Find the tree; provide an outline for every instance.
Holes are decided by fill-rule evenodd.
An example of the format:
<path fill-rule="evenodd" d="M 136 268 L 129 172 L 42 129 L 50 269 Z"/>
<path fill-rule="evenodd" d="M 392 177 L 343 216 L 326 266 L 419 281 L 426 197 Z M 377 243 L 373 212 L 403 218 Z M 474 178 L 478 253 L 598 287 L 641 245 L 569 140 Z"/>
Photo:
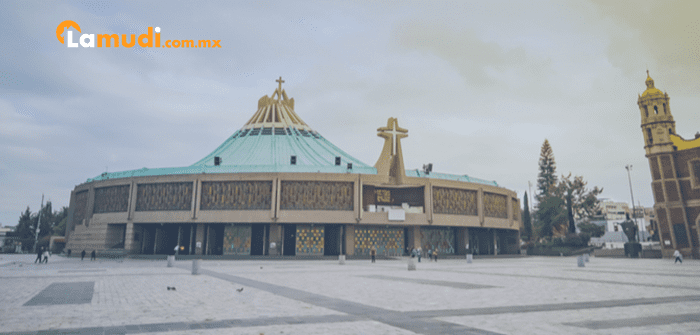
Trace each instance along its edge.
<path fill-rule="evenodd" d="M 60 211 L 56 212 L 54 216 L 54 224 L 52 232 L 52 236 L 65 236 L 66 229 L 68 216 L 68 207 L 63 206 Z"/>
<path fill-rule="evenodd" d="M 43 208 L 41 210 L 41 221 L 40 225 L 39 240 L 47 236 L 51 236 L 55 222 L 55 214 L 52 210 L 52 205 L 51 201 L 47 201 Z M 34 219 L 34 227 L 38 224 L 39 217 L 38 212 Z"/>
<path fill-rule="evenodd" d="M 556 166 L 552 148 L 546 138 L 541 149 L 539 164 L 539 170 L 537 182 L 537 186 L 538 194 L 535 196 L 538 203 L 553 192 L 557 185 Z"/>
<path fill-rule="evenodd" d="M 599 201 L 597 197 L 604 189 L 595 187 L 591 190 L 586 189 L 587 183 L 584 181 L 582 176 L 575 176 L 571 180 L 571 173 L 567 176 L 562 176 L 555 193 L 564 199 L 567 211 L 569 233 L 575 233 L 576 229 L 574 219 L 576 217 L 585 219 L 591 217 L 599 212 Z"/>
<path fill-rule="evenodd" d="M 26 210 L 20 214 L 19 220 L 17 225 L 15 231 L 18 235 L 22 244 L 22 249 L 28 250 L 32 248 L 34 244 L 34 235 L 35 223 L 29 206 L 27 206 Z"/>
<path fill-rule="evenodd" d="M 566 195 L 565 193 L 564 199 L 566 207 L 567 214 L 568 230 L 569 233 L 574 234 L 576 233 L 576 228 L 573 213 L 572 202 L 572 198 L 573 198 L 571 190 L 567 190 Z"/>
<path fill-rule="evenodd" d="M 558 196 L 552 194 L 544 197 L 542 199 L 538 204 L 538 207 L 536 216 L 537 220 L 537 225 L 539 236 L 551 238 L 556 232 L 562 232 L 561 227 L 565 225 L 567 221 L 566 214 L 564 207 L 564 201 Z"/>
<path fill-rule="evenodd" d="M 53 235 L 64 236 L 67 222 L 68 208 L 64 206 L 60 211 L 53 211 L 51 201 L 47 201 L 41 211 L 41 222 L 39 228 L 39 238 L 40 244 L 48 244 L 48 238 Z M 32 213 L 29 206 L 21 214 L 15 230 L 18 233 L 21 240 L 23 249 L 28 250 L 32 250 L 35 242 L 36 227 L 39 222 L 39 213 Z"/>
<path fill-rule="evenodd" d="M 533 235 L 532 230 L 532 225 L 530 213 L 529 208 L 528 195 L 525 191 L 523 205 L 524 203 L 523 221 L 524 231 L 522 235 L 524 240 L 528 241 L 532 239 Z"/>
<path fill-rule="evenodd" d="M 562 217 L 564 208 L 563 203 L 557 193 L 557 187 L 556 164 L 552 148 L 546 138 L 541 148 L 539 163 L 539 170 L 537 182 L 537 194 L 535 197 L 538 203 L 535 217 L 536 221 L 537 231 L 540 237 L 552 237 L 555 231 L 561 231 L 560 226 L 566 219 L 565 213 Z"/>
<path fill-rule="evenodd" d="M 603 191 L 596 186 L 592 191 L 586 188 L 587 182 L 580 176 L 571 177 L 571 173 L 567 176 L 562 176 L 559 181 L 556 174 L 556 165 L 552 148 L 546 138 L 541 149 L 539 161 L 539 170 L 537 182 L 537 188 L 538 192 L 536 196 L 538 203 L 537 211 L 535 217 L 538 230 L 542 237 L 551 237 L 555 234 L 564 236 L 567 231 L 571 234 L 576 234 L 575 218 L 587 218 L 599 212 L 597 196 Z"/>

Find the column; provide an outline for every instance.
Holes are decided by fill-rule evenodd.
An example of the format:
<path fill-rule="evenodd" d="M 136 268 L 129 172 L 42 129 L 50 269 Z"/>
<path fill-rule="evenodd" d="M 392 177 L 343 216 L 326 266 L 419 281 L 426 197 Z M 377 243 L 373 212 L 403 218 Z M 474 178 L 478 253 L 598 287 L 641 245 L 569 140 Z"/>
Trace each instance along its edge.
<path fill-rule="evenodd" d="M 409 229 L 409 240 L 408 242 L 409 248 L 417 248 L 421 246 L 422 242 L 420 231 L 420 226 L 411 226 Z"/>
<path fill-rule="evenodd" d="M 460 255 L 466 254 L 466 245 L 468 242 L 468 237 L 467 228 L 465 227 L 458 227 L 456 232 L 457 238 L 455 249 L 455 254 Z"/>
<path fill-rule="evenodd" d="M 493 231 L 493 241 L 494 251 L 494 255 L 498 255 L 498 246 L 499 248 L 498 241 L 498 231 L 499 230 L 495 229 Z"/>
<path fill-rule="evenodd" d="M 198 201 L 198 197 L 201 193 L 201 183 L 199 179 L 195 179 L 195 181 L 193 181 L 193 190 L 191 208 L 191 218 L 196 220 L 196 216 L 199 211 L 199 207 L 200 201 Z"/>
<path fill-rule="evenodd" d="M 129 199 L 128 212 L 128 220 L 133 220 L 136 205 L 137 201 L 137 193 L 138 185 L 136 182 L 132 181 L 131 183 Z"/>
<path fill-rule="evenodd" d="M 203 255 L 204 239 L 204 232 L 205 234 L 204 224 L 200 223 L 196 224 L 195 250 L 194 254 L 199 255 Z M 199 246 L 199 248 L 196 247 Z"/>
<path fill-rule="evenodd" d="M 135 237 L 134 230 L 134 226 L 133 222 L 127 222 L 126 225 L 125 229 L 124 244 L 124 250 L 128 253 L 134 253 L 134 252 L 133 248 L 135 247 L 134 235 Z"/>
<path fill-rule="evenodd" d="M 345 245 L 346 255 L 354 255 L 354 251 L 355 229 L 355 225 L 345 225 Z"/>
<path fill-rule="evenodd" d="M 278 183 L 279 179 L 275 178 L 276 179 L 272 179 L 271 199 L 270 216 L 272 220 L 276 220 L 278 216 L 278 206 L 277 208 L 278 201 L 278 197 L 277 195 L 279 191 Z M 269 240 L 272 242 L 272 238 Z M 272 232 L 270 236 L 272 237 Z"/>
<path fill-rule="evenodd" d="M 507 208 L 507 214 L 509 226 L 511 226 L 512 227 L 514 222 L 513 217 L 513 199 L 511 196 L 507 196 L 507 204 L 506 202 Z"/>
<path fill-rule="evenodd" d="M 430 182 L 428 182 L 424 190 L 424 211 L 427 215 L 427 219 L 429 224 L 433 224 L 433 211 L 432 186 Z"/>
<path fill-rule="evenodd" d="M 274 242 L 277 248 L 269 250 L 269 255 L 281 255 L 282 241 L 282 227 L 278 224 L 274 223 L 270 225 L 270 233 L 269 239 L 270 243 Z"/>
<path fill-rule="evenodd" d="M 483 226 L 484 224 L 484 209 L 483 194 L 484 196 L 483 188 L 479 188 L 477 196 L 478 196 L 478 214 L 480 225 Z"/>
<path fill-rule="evenodd" d="M 88 200 L 86 214 L 86 227 L 89 226 L 91 220 L 93 215 L 94 208 L 94 204 L 95 190 L 94 186 L 91 186 L 88 191 Z"/>

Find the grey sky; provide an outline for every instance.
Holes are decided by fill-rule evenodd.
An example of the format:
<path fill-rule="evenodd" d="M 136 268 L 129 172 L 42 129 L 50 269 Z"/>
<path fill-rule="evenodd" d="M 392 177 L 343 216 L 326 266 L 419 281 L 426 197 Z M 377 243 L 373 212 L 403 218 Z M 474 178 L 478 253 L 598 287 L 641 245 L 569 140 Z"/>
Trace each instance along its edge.
<path fill-rule="evenodd" d="M 590 185 L 605 188 L 602 197 L 629 202 L 630 197 L 625 164 L 633 164 L 632 178 L 635 198 L 645 206 L 653 205 L 648 164 L 644 154 L 637 95 L 643 92 L 647 67 L 658 88 L 669 93 L 678 134 L 689 140 L 699 130 L 700 48 L 700 3 L 695 1 L 641 2 L 579 1 L 331 2 L 302 1 L 208 2 L 113 2 L 103 1 L 57 2 L 1 1 L 0 6 L 0 191 L 0 224 L 15 225 L 21 212 L 29 205 L 36 212 L 43 192 L 56 208 L 67 205 L 72 188 L 105 171 L 190 165 L 209 153 L 253 116 L 259 98 L 272 93 L 282 75 L 286 92 L 296 100 L 295 110 L 306 123 L 351 155 L 373 166 L 384 143 L 375 133 L 391 117 L 397 117 L 401 126 L 409 130 L 409 137 L 402 141 L 406 168 L 420 168 L 424 163 L 433 162 L 435 171 L 467 175 L 495 181 L 522 196 L 530 180 L 535 185 L 540 147 L 546 137 L 553 147 L 559 174 L 583 175 Z M 56 40 L 55 29 L 64 19 L 76 21 L 84 33 L 145 34 L 148 27 L 161 27 L 161 43 L 168 39 L 221 39 L 221 49 L 109 48 L 68 48 Z"/>

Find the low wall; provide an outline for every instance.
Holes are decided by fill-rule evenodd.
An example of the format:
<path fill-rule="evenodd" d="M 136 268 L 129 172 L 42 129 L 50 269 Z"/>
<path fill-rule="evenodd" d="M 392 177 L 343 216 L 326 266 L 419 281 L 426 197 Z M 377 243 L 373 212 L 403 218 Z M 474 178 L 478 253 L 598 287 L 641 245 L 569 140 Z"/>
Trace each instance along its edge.
<path fill-rule="evenodd" d="M 625 258 L 625 254 L 624 249 L 598 249 L 594 251 L 594 256 L 599 257 Z M 643 249 L 640 254 L 640 258 L 662 258 L 661 250 L 649 249 Z"/>

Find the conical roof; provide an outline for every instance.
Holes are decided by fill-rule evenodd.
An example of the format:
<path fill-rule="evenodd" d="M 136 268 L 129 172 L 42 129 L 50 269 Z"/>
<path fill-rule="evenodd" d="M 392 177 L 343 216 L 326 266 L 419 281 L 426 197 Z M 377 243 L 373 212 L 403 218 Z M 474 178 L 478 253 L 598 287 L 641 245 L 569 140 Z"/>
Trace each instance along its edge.
<path fill-rule="evenodd" d="M 276 80 L 280 84 L 271 97 L 263 96 L 258 103 L 258 109 L 247 123 L 214 151 L 192 166 L 215 167 L 216 157 L 219 157 L 220 167 L 238 167 L 239 172 L 334 172 L 343 173 L 347 172 L 376 174 L 376 169 L 356 159 L 334 145 L 306 124 L 294 111 L 294 98 L 290 99 L 280 85 L 284 82 L 280 79 Z M 348 169 L 348 163 L 352 163 L 352 169 Z"/>
<path fill-rule="evenodd" d="M 204 173 L 252 173 L 275 172 L 308 172 L 377 174 L 377 170 L 344 152 L 307 125 L 294 111 L 294 99 L 289 99 L 286 93 L 281 87 L 282 82 L 281 77 L 278 81 L 279 85 L 271 97 L 263 96 L 259 101 L 257 110 L 248 122 L 211 153 L 189 167 L 171 168 L 141 169 L 121 172 L 105 173 L 88 181 L 138 176 Z M 353 164 L 350 169 L 348 163 Z"/>

